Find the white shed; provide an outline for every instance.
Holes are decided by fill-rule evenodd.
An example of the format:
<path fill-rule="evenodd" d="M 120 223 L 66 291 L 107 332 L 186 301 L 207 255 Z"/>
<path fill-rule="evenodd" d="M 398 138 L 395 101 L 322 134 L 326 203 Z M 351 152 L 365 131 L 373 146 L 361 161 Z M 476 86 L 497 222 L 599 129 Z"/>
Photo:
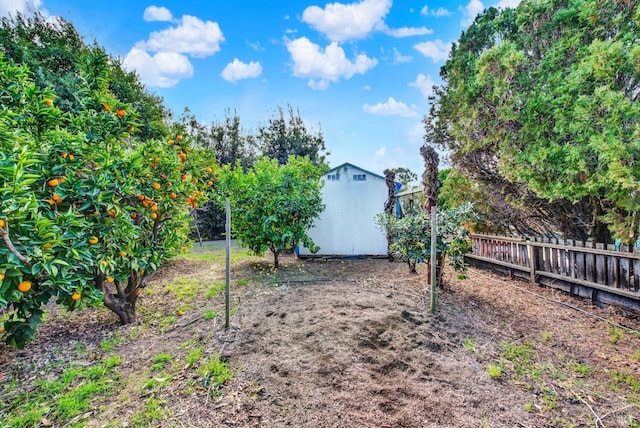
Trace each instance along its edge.
<path fill-rule="evenodd" d="M 375 215 L 384 211 L 384 205 L 387 198 L 388 192 L 384 177 L 365 170 L 349 163 L 345 163 L 329 170 L 325 175 L 322 193 L 325 209 L 316 220 L 314 226 L 308 233 L 311 238 L 321 249 L 313 255 L 305 246 L 299 249 L 299 256 L 387 256 L 387 243 L 386 234 L 375 225 Z"/>

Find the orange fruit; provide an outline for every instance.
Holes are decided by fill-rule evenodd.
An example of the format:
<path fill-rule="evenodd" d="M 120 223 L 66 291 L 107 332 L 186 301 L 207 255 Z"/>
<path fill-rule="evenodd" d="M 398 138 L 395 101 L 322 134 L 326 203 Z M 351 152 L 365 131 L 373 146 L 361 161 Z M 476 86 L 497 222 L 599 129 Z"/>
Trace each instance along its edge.
<path fill-rule="evenodd" d="M 24 293 L 25 292 L 29 291 L 31 288 L 32 287 L 31 282 L 27 281 L 23 281 L 17 286 L 18 290 Z"/>
<path fill-rule="evenodd" d="M 52 107 L 53 105 L 53 100 L 50 98 L 44 98 L 44 103 L 46 107 Z"/>
<path fill-rule="evenodd" d="M 111 283 L 114 282 L 114 278 L 112 277 L 107 277 L 106 281 Z"/>
<path fill-rule="evenodd" d="M 145 200 L 145 196 L 143 195 L 138 195 L 137 198 L 140 202 L 141 201 Z"/>
<path fill-rule="evenodd" d="M 206 173 L 210 174 L 212 171 L 213 170 L 209 167 L 208 166 L 205 170 Z"/>
<path fill-rule="evenodd" d="M 158 210 L 158 206 L 154 204 L 154 205 L 151 206 L 151 211 L 155 212 L 156 211 Z"/>
<path fill-rule="evenodd" d="M 168 144 L 173 145 L 174 144 L 174 140 L 168 140 Z"/>
<path fill-rule="evenodd" d="M 193 180 L 192 180 L 194 184 L 197 184 L 198 183 L 198 179 L 197 178 L 193 178 Z"/>
<path fill-rule="evenodd" d="M 125 110 L 121 109 L 117 110 L 116 114 L 118 117 L 122 118 L 124 117 L 126 113 L 125 114 Z"/>
<path fill-rule="evenodd" d="M 154 220 L 156 220 L 158 216 L 159 215 L 155 212 L 154 211 L 151 215 L 151 219 Z"/>
<path fill-rule="evenodd" d="M 207 183 L 209 187 L 213 186 L 214 183 L 212 181 L 208 181 Z"/>
<path fill-rule="evenodd" d="M 152 186 L 154 189 L 159 190 L 161 187 L 160 183 L 154 182 Z"/>
<path fill-rule="evenodd" d="M 74 156 L 73 154 L 69 154 L 68 157 L 70 161 L 73 161 L 74 160 Z"/>
<path fill-rule="evenodd" d="M 76 301 L 80 299 L 81 298 L 81 294 L 78 292 L 74 292 L 71 297 L 72 300 Z"/>
<path fill-rule="evenodd" d="M 131 217 L 134 221 L 137 217 L 137 212 L 136 214 L 135 212 L 131 214 Z"/>
<path fill-rule="evenodd" d="M 106 111 L 110 111 L 110 108 L 108 104 L 104 103 L 102 103 L 103 109 Z"/>
<path fill-rule="evenodd" d="M 6 224 L 4 220 L 2 219 L 0 219 L 0 228 L 5 228 Z"/>
<path fill-rule="evenodd" d="M 182 316 L 184 315 L 184 311 L 180 310 L 176 310 L 178 311 L 176 312 L 178 316 Z"/>
<path fill-rule="evenodd" d="M 56 203 L 58 203 L 62 201 L 64 199 L 59 195 L 54 193 L 52 197 L 53 201 Z"/>
<path fill-rule="evenodd" d="M 170 197 L 172 199 L 176 199 L 177 195 L 175 192 L 171 192 Z"/>
<path fill-rule="evenodd" d="M 188 176 L 184 174 L 182 175 L 181 176 L 182 181 L 186 181 L 188 177 L 186 177 Z"/>
<path fill-rule="evenodd" d="M 54 205 L 56 202 L 52 199 L 48 199 L 47 201 L 50 205 Z"/>
<path fill-rule="evenodd" d="M 181 141 L 183 139 L 182 135 L 177 135 L 176 138 L 177 141 Z"/>
<path fill-rule="evenodd" d="M 88 243 L 92 245 L 94 245 L 98 243 L 99 242 L 99 238 L 95 236 L 92 236 L 92 237 L 88 239 Z"/>
<path fill-rule="evenodd" d="M 4 329 L 1 325 L 0 328 L 0 334 L 4 332 Z"/>
<path fill-rule="evenodd" d="M 128 254 L 124 251 L 120 251 L 119 254 L 121 257 L 124 257 Z"/>
<path fill-rule="evenodd" d="M 109 212 L 108 210 L 108 215 L 113 218 L 114 218 L 118 215 L 117 214 L 115 210 L 110 210 Z"/>
<path fill-rule="evenodd" d="M 47 183 L 50 187 L 54 187 L 59 185 L 60 183 L 60 181 L 56 178 L 52 179 L 50 179 Z"/>
<path fill-rule="evenodd" d="M 5 279 L 6 276 L 4 272 L 0 272 L 0 281 Z"/>

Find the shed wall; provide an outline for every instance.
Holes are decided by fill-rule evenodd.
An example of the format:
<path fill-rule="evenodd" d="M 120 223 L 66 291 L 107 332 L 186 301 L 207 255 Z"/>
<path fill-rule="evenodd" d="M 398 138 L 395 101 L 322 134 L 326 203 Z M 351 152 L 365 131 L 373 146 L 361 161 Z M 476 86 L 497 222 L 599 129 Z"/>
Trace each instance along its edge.
<path fill-rule="evenodd" d="M 376 214 L 383 212 L 387 194 L 386 182 L 381 178 L 351 166 L 346 166 L 329 172 L 329 174 L 340 174 L 339 180 L 327 180 L 327 174 L 322 192 L 325 209 L 309 232 L 309 235 L 321 249 L 314 255 L 371 256 L 387 255 L 387 242 L 385 233 L 377 228 L 374 218 Z M 299 255 L 311 255 L 310 251 L 306 248 L 302 247 Z M 366 180 L 354 180 L 354 175 L 362 176 L 366 174 Z"/>

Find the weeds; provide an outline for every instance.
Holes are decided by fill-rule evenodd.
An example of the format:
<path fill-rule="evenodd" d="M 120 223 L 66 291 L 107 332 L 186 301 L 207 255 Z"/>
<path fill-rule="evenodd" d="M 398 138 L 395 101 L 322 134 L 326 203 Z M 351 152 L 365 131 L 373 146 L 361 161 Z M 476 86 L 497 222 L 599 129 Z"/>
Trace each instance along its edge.
<path fill-rule="evenodd" d="M 114 351 L 118 345 L 120 345 L 124 340 L 125 339 L 121 336 L 119 332 L 116 332 L 113 337 L 104 339 L 100 342 L 100 347 L 103 351 L 108 352 Z"/>
<path fill-rule="evenodd" d="M 224 383 L 232 378 L 234 374 L 226 362 L 220 361 L 220 355 L 216 354 L 201 365 L 199 369 L 199 375 L 202 379 L 203 386 L 208 389 L 211 395 L 216 396 L 218 390 Z"/>
<path fill-rule="evenodd" d="M 217 281 L 212 284 L 207 291 L 205 295 L 205 299 L 210 299 L 221 294 L 225 291 L 226 285 L 226 283 L 222 281 Z"/>
<path fill-rule="evenodd" d="M 184 278 L 177 281 L 166 286 L 166 290 L 174 294 L 178 300 L 183 301 L 192 301 L 197 295 L 202 293 L 204 287 L 195 279 Z"/>
<path fill-rule="evenodd" d="M 471 338 L 464 338 L 463 341 L 463 345 L 467 351 L 471 353 L 475 353 L 477 349 L 477 342 L 475 339 Z"/>
<path fill-rule="evenodd" d="M 9 427 L 39 426 L 44 418 L 55 426 L 65 425 L 72 419 L 94 407 L 93 400 L 98 397 L 109 395 L 118 383 L 118 377 L 115 369 L 123 360 L 119 357 L 115 356 L 106 359 L 98 365 L 85 367 L 72 367 L 64 370 L 58 378 L 38 381 L 36 390 L 25 392 L 20 392 L 11 398 L 6 398 L 6 404 L 3 416 L 2 426 Z"/>
<path fill-rule="evenodd" d="M 187 363 L 189 367 L 193 367 L 202 357 L 204 353 L 204 349 L 203 348 L 199 346 L 194 349 L 187 355 L 186 360 Z"/>
<path fill-rule="evenodd" d="M 150 426 L 155 425 L 154 422 L 162 419 L 167 413 L 166 402 L 157 398 L 148 398 L 145 403 L 145 409 L 136 413 L 132 420 L 133 426 Z"/>
<path fill-rule="evenodd" d="M 609 336 L 611 343 L 615 345 L 616 344 L 621 340 L 623 339 L 624 335 L 623 331 L 620 329 L 614 326 L 612 326 L 609 331 Z"/>
<path fill-rule="evenodd" d="M 162 353 L 157 354 L 152 360 L 152 370 L 159 370 L 163 369 L 173 360 L 173 356 L 170 354 L 162 352 Z"/>
<path fill-rule="evenodd" d="M 498 365 L 490 364 L 486 366 L 485 370 L 488 375 L 491 379 L 496 380 L 500 378 L 502 374 L 503 370 L 503 366 L 500 364 Z"/>

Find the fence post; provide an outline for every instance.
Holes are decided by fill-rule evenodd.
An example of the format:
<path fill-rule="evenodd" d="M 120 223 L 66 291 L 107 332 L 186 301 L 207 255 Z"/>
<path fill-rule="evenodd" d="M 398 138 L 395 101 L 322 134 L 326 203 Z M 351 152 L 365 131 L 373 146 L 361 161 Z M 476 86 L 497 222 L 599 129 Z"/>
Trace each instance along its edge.
<path fill-rule="evenodd" d="M 531 283 L 536 284 L 535 275 L 536 277 L 535 270 L 536 263 L 535 258 L 535 249 L 530 240 L 528 240 L 527 243 L 527 249 L 529 258 L 530 270 L 530 279 Z"/>

